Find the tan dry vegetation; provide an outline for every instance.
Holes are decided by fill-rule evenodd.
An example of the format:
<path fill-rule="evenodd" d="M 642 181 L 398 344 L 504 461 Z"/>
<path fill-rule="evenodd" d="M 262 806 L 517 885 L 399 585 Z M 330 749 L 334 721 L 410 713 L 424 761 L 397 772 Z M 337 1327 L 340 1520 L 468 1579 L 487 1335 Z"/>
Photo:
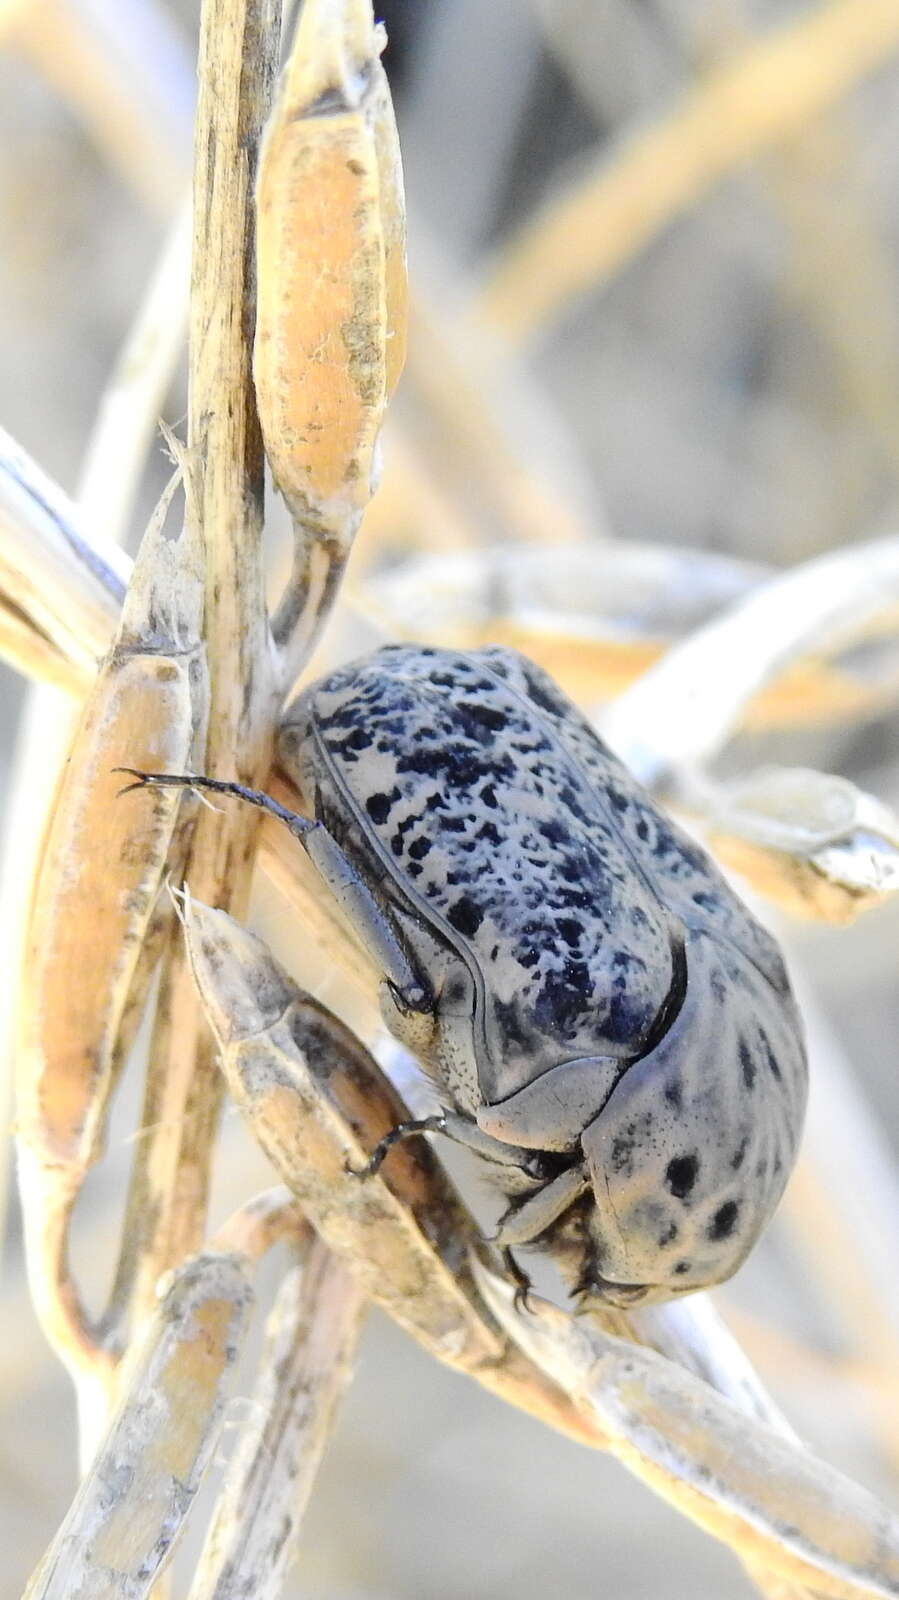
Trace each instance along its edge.
<path fill-rule="evenodd" d="M 891 904 L 899 878 L 894 762 L 883 756 L 850 777 L 834 773 L 853 731 L 887 726 L 896 703 L 899 540 L 859 510 L 877 491 L 894 507 L 892 263 L 875 227 L 859 214 L 842 241 L 844 282 L 806 273 L 803 293 L 869 445 L 869 485 L 846 484 L 844 537 L 772 548 L 786 571 L 758 562 L 756 544 L 616 537 L 566 422 L 521 341 L 545 338 L 573 297 L 636 273 L 653 237 L 751 158 L 790 228 L 797 272 L 810 245 L 801 174 L 822 146 L 855 159 L 839 105 L 899 49 L 895 4 L 832 0 L 755 28 L 735 3 L 717 37 L 673 10 L 678 49 L 704 60 L 676 104 L 624 132 L 464 275 L 432 239 L 413 285 L 409 374 L 385 433 L 386 481 L 373 505 L 385 415 L 403 363 L 406 333 L 403 186 L 393 112 L 370 0 L 304 0 L 279 79 L 283 23 L 278 0 L 202 0 L 188 271 L 187 151 L 162 57 L 173 45 L 167 12 L 146 3 L 144 57 L 129 31 L 73 0 L 20 4 L 0 10 L 8 57 L 33 62 L 168 233 L 99 406 L 73 499 L 11 438 L 0 453 L 0 650 L 35 688 L 17 756 L 5 916 L 16 1011 L 4 1059 L 15 1063 L 17 1159 L 24 1253 L 34 1311 L 77 1396 L 81 1483 L 27 1586 L 27 1595 L 247 1594 L 469 1592 L 470 1576 L 391 1578 L 386 1542 L 363 1572 L 370 1529 L 338 1536 L 344 1568 L 318 1580 L 315 1540 L 301 1525 L 355 1360 L 376 1389 L 387 1372 L 356 1352 L 369 1300 L 433 1357 L 561 1436 L 585 1510 L 591 1571 L 571 1578 L 571 1592 L 599 1591 L 617 1533 L 599 1487 L 600 1451 L 734 1552 L 733 1583 L 773 1598 L 899 1596 L 899 1520 L 888 1510 L 887 1464 L 899 1460 L 896 1162 L 807 985 L 815 1092 L 805 1152 L 775 1231 L 799 1267 L 792 1313 L 765 1249 L 751 1292 L 581 1320 L 544 1299 L 522 1312 L 477 1219 L 478 1203 L 424 1142 L 405 1146 L 364 1185 L 352 1171 L 427 1089 L 379 1031 L 368 962 L 340 925 L 296 842 L 270 817 L 169 792 L 122 795 L 114 767 L 207 771 L 299 802 L 271 758 L 281 705 L 323 634 L 319 665 L 388 638 L 515 643 L 554 671 L 637 773 L 680 811 L 767 907 L 834 924 Z M 644 11 L 536 1 L 526 23 L 608 116 L 626 92 L 571 45 L 584 34 L 661 67 Z M 187 333 L 187 430 L 165 434 L 174 474 L 132 560 L 125 552 L 143 469 Z M 229 1175 L 232 1215 L 216 1223 L 213 1163 L 234 1146 L 224 1087 L 284 1188 Z M 500 1487 L 493 1483 L 489 1593 L 538 1593 L 547 1580 L 521 1574 Z M 265 458 L 288 512 L 288 559 L 265 547 Z M 667 1592 L 634 1537 L 615 1595 Z M 256 854 L 269 924 L 291 971 L 246 926 Z M 144 1067 L 134 1137 L 109 1139 L 117 1097 Z M 236 1368 L 247 1396 L 224 1473 L 215 1466 Z M 839 1470 L 786 1421 L 791 1391 L 801 1425 L 851 1445 Z M 104 1169 L 121 1197 L 121 1234 L 87 1203 Z M 450 22 L 439 22 L 433 73 L 459 83 Z M 107 1277 L 105 1299 L 74 1240 L 75 1210 Z M 35 1383 L 28 1360 L 9 1360 L 3 1391 Z M 28 1315 L 12 1279 L 0 1309 L 10 1325 Z M 871 315 L 881 311 L 882 347 L 872 383 Z M 273 1301 L 261 1348 L 252 1307 Z M 376 1476 L 363 1471 L 361 1525 Z M 408 126 L 428 146 L 421 104 Z"/>

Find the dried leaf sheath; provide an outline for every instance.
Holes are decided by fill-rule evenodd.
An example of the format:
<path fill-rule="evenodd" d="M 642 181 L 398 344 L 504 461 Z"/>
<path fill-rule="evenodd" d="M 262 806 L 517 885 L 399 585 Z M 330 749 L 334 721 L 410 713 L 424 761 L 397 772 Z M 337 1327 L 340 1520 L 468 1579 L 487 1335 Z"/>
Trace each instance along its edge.
<path fill-rule="evenodd" d="M 385 409 L 403 365 L 405 345 L 405 240 L 401 166 L 389 90 L 379 57 L 382 40 L 373 24 L 370 0 L 306 0 L 261 155 L 257 199 L 258 310 L 253 372 L 268 461 L 294 518 L 298 548 L 295 573 L 274 625 L 277 638 L 296 654 L 304 648 L 322 601 L 333 591 L 376 478 L 376 447 Z"/>

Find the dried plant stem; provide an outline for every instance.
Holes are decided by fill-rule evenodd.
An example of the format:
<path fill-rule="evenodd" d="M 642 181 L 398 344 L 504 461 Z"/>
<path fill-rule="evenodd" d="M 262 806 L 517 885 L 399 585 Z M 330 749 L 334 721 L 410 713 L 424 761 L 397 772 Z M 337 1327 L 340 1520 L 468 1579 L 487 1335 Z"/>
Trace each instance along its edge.
<path fill-rule="evenodd" d="M 26 1590 L 25 1600 L 68 1600 L 72 1595 L 146 1597 L 178 1537 L 215 1446 L 224 1399 L 223 1384 L 236 1355 L 252 1296 L 245 1262 L 238 1257 L 208 1252 L 182 1265 L 123 1371 L 123 1394 L 94 1465 L 83 1482 L 62 1525 Z"/>
<path fill-rule="evenodd" d="M 323 1007 L 294 985 L 257 939 L 220 912 L 213 911 L 190 898 L 185 906 L 185 931 L 196 980 L 221 1049 L 222 1066 L 231 1091 L 256 1136 L 323 1239 L 350 1262 L 361 1285 L 438 1359 L 462 1370 L 504 1398 L 586 1443 L 601 1443 L 528 1362 L 520 1362 L 486 1317 L 472 1284 L 466 1251 L 485 1248 L 479 1231 L 426 1147 L 400 1146 L 381 1172 L 362 1182 L 357 1175 L 380 1137 L 405 1116 L 407 1111 L 361 1043 Z"/>
<path fill-rule="evenodd" d="M 801 656 L 836 650 L 850 638 L 856 641 L 899 608 L 899 539 L 892 537 L 838 551 L 790 570 L 706 624 L 669 652 L 601 715 L 602 733 L 643 783 L 667 783 L 676 773 L 709 763 L 737 726 L 750 699 Z"/>
<path fill-rule="evenodd" d="M 252 1402 L 252 1420 L 244 1431 L 230 1466 L 190 1592 L 190 1600 L 229 1600 L 236 1595 L 252 1595 L 258 1600 L 276 1600 L 295 1555 L 299 1528 L 333 1419 L 337 1401 L 348 1380 L 365 1301 L 349 1270 L 317 1239 L 283 1280 L 268 1322 L 266 1341 Z"/>
<path fill-rule="evenodd" d="M 574 297 L 607 281 L 669 222 L 741 162 L 801 131 L 810 119 L 847 92 L 899 47 L 899 12 L 891 0 L 827 0 L 748 47 L 737 60 L 718 66 L 670 115 L 631 136 L 614 159 L 588 169 L 506 243 L 489 273 L 478 301 L 483 312 L 514 341 L 545 332 Z"/>
<path fill-rule="evenodd" d="M 191 231 L 191 208 L 189 199 L 184 202 L 169 229 L 159 259 L 102 396 L 81 469 L 78 497 L 83 522 L 98 534 L 120 542 L 128 533 L 140 478 L 186 335 Z"/>
<path fill-rule="evenodd" d="M 254 783 L 263 781 L 268 770 L 279 691 L 274 671 L 266 612 L 261 549 L 263 457 L 251 377 L 252 310 L 254 303 L 252 196 L 258 143 L 270 104 L 280 39 L 279 0 L 206 0 L 202 10 L 194 192 L 194 247 L 190 318 L 189 446 L 196 456 L 201 485 L 199 518 L 206 549 L 206 644 L 210 683 L 210 715 L 205 770 Z M 162 981 L 148 1072 L 144 1112 L 148 1135 L 138 1144 L 131 1183 L 115 1303 L 137 1317 L 150 1304 L 159 1274 L 194 1249 L 202 1236 L 220 1084 L 179 935 L 172 937 Z M 234 808 L 227 816 L 199 817 L 187 869 L 195 888 L 213 903 L 245 909 L 253 861 L 256 820 Z"/>
<path fill-rule="evenodd" d="M 477 1279 L 496 1316 L 529 1354 L 608 1429 L 611 1450 L 640 1479 L 763 1573 L 767 1593 L 783 1592 L 782 1585 L 800 1585 L 799 1593 L 842 1600 L 894 1597 L 899 1590 L 899 1520 L 871 1495 L 771 1427 L 747 1417 L 745 1411 L 669 1361 L 575 1321 L 553 1307 L 535 1301 L 529 1316 L 516 1310 L 510 1285 L 478 1266 Z"/>
<path fill-rule="evenodd" d="M 32 633 L 36 649 L 59 657 L 59 674 L 86 685 L 93 680 L 97 659 L 106 653 L 117 626 L 131 562 L 114 544 L 87 531 L 70 499 L 7 434 L 0 431 L 0 636 L 2 639 L 5 614 L 18 628 Z"/>
<path fill-rule="evenodd" d="M 390 637 L 408 637 L 410 616 L 439 642 L 467 647 L 498 639 L 526 651 L 553 673 L 573 697 L 585 703 L 625 691 L 688 631 L 761 585 L 770 575 L 766 569 L 698 552 L 627 543 L 596 548 L 566 547 L 564 559 L 522 546 L 465 552 L 458 547 L 475 539 L 474 525 L 461 525 L 444 501 L 435 505 L 436 523 L 423 514 L 429 540 L 436 527 L 445 526 L 453 556 L 424 556 L 355 590 L 351 602 Z M 0 597 L 6 589 L 7 615 L 27 609 L 32 591 L 52 602 L 45 635 L 32 616 L 20 620 L 15 638 L 4 634 L 0 599 L 0 649 L 19 670 L 83 696 L 94 679 L 94 657 L 108 647 L 115 625 L 123 585 L 103 561 L 108 548 L 125 578 L 130 570 L 129 558 L 107 545 L 94 560 L 94 540 L 80 533 L 61 491 L 43 479 L 56 511 L 46 519 L 41 499 L 19 495 L 11 460 L 29 460 L 11 441 L 6 460 L 0 454 Z M 897 674 L 888 660 L 882 672 L 854 676 L 851 665 L 827 659 L 851 639 L 811 642 L 807 658 L 798 643 L 793 662 L 775 670 L 744 707 L 747 724 L 758 729 L 865 715 L 894 700 Z M 389 489 L 385 501 L 377 498 L 360 535 L 365 545 L 376 533 L 388 537 L 392 501 Z M 886 590 L 883 607 L 859 618 L 859 634 L 889 625 L 893 609 Z M 98 581 L 106 623 L 93 621 Z M 71 564 L 75 586 L 68 606 L 62 604 Z M 400 489 L 399 506 L 407 505 L 406 490 Z M 41 476 L 29 461 L 28 473 Z"/>

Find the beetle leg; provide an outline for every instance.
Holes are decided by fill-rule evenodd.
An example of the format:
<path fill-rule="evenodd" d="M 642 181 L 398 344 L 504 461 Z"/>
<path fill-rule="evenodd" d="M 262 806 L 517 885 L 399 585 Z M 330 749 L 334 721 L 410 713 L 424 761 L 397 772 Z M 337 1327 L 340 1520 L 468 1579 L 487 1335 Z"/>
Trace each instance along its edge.
<path fill-rule="evenodd" d="M 586 1164 L 582 1163 L 566 1169 L 532 1196 L 506 1212 L 492 1241 L 505 1249 L 513 1246 L 531 1243 L 565 1212 L 590 1186 L 590 1178 Z"/>
<path fill-rule="evenodd" d="M 446 1111 L 423 1118 L 402 1122 L 388 1132 L 379 1142 L 365 1167 L 358 1172 L 358 1176 L 370 1176 L 378 1170 L 393 1145 L 407 1138 L 428 1132 L 440 1133 L 453 1141 L 469 1148 L 490 1161 L 522 1171 L 535 1182 L 545 1182 L 544 1171 L 540 1158 L 535 1152 L 504 1144 L 483 1133 L 473 1121 L 457 1113 Z"/>
<path fill-rule="evenodd" d="M 387 981 L 399 1009 L 411 1017 L 433 1015 L 434 1001 L 432 992 L 410 960 L 390 922 L 336 840 L 321 821 L 314 821 L 290 810 L 265 793 L 235 782 L 195 775 L 146 773 L 130 768 L 116 768 L 134 779 L 121 793 L 143 787 L 183 787 L 235 797 L 268 812 L 286 825 L 306 850 L 307 855 L 332 894 L 346 921 Z"/>
<path fill-rule="evenodd" d="M 442 1113 L 419 1119 L 413 1119 L 396 1125 L 379 1141 L 365 1166 L 360 1169 L 354 1169 L 356 1177 L 368 1177 L 373 1175 L 378 1171 L 389 1151 L 396 1143 L 426 1132 L 445 1132 L 445 1118 Z"/>
<path fill-rule="evenodd" d="M 508 1275 L 515 1282 L 514 1306 L 516 1310 L 529 1310 L 528 1297 L 533 1287 L 531 1280 L 516 1260 L 510 1249 L 506 1248 L 501 1251 L 502 1258 Z"/>

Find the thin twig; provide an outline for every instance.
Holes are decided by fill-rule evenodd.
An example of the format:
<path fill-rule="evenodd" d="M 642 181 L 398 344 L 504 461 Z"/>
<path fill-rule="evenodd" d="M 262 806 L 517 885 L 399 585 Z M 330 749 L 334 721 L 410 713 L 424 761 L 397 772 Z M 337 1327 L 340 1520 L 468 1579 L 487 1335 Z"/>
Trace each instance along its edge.
<path fill-rule="evenodd" d="M 187 325 L 191 219 L 190 200 L 183 204 L 169 230 L 161 254 L 103 392 L 92 432 L 82 463 L 77 497 L 85 525 L 118 542 L 127 535 L 140 478 L 178 358 L 183 348 Z"/>

